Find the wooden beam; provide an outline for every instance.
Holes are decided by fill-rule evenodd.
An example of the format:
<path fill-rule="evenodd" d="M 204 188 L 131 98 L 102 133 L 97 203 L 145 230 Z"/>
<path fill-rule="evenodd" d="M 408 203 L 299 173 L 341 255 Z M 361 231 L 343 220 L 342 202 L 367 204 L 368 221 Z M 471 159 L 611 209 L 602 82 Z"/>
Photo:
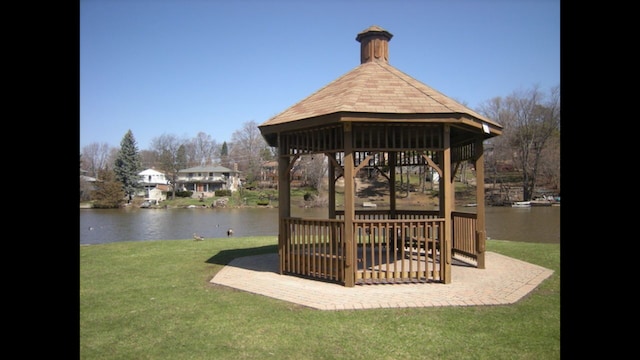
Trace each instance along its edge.
<path fill-rule="evenodd" d="M 436 170 L 439 175 L 439 179 L 443 177 L 442 170 L 427 154 L 423 154 L 422 156 L 429 165 L 430 166 Z"/>
<path fill-rule="evenodd" d="M 476 157 L 474 165 L 476 172 L 476 213 L 477 217 L 476 222 L 476 238 L 477 260 L 477 267 L 480 269 L 485 269 L 486 230 L 485 213 L 485 190 L 484 185 L 485 181 L 484 172 L 484 158 L 483 139 L 479 138 L 476 142 Z"/>
<path fill-rule="evenodd" d="M 353 225 L 355 216 L 354 164 L 353 154 L 352 139 L 351 123 L 344 123 L 344 182 L 345 186 L 344 201 L 344 207 L 345 211 L 344 220 L 344 237 L 346 253 L 345 256 L 345 267 L 344 274 L 346 287 L 355 287 L 355 277 L 357 269 L 356 262 L 356 256 L 357 254 L 355 246 Z"/>
<path fill-rule="evenodd" d="M 287 149 L 279 148 L 278 167 L 278 181 L 279 211 L 279 232 L 278 237 L 279 267 L 280 274 L 283 274 L 285 267 L 286 255 L 284 250 L 289 240 L 286 237 L 287 231 L 286 231 L 283 219 L 290 217 L 290 164 L 289 157 L 286 153 Z"/>
<path fill-rule="evenodd" d="M 451 268 L 452 258 L 451 254 L 452 242 L 452 215 L 453 205 L 455 200 L 454 193 L 452 177 L 448 175 L 452 173 L 450 138 L 450 126 L 444 125 L 444 147 L 442 163 L 444 167 L 444 176 L 440 180 L 443 189 L 441 196 L 444 196 L 443 207 L 444 222 L 443 241 L 441 243 L 442 247 L 441 252 L 440 261 L 444 263 L 443 274 L 443 282 L 447 284 L 451 283 Z"/>

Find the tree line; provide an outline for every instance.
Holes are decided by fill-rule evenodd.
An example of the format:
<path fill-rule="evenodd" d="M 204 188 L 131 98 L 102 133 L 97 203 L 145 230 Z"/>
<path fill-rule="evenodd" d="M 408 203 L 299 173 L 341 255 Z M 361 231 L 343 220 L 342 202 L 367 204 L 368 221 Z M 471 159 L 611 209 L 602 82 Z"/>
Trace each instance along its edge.
<path fill-rule="evenodd" d="M 542 92 L 537 85 L 527 90 L 517 91 L 506 97 L 496 97 L 481 104 L 479 112 L 503 126 L 503 135 L 491 139 L 484 145 L 487 149 L 485 159 L 486 178 L 495 183 L 502 186 L 509 186 L 514 180 L 520 184 L 523 200 L 527 201 L 532 199 L 535 194 L 535 189 L 540 187 L 560 193 L 560 140 L 561 126 L 560 85 L 550 89 L 548 93 Z M 517 175 L 506 179 L 504 173 Z"/>
<path fill-rule="evenodd" d="M 147 168 L 153 168 L 166 174 L 171 182 L 175 184 L 178 170 L 196 166 L 218 165 L 241 171 L 247 184 L 255 184 L 260 178 L 261 164 L 276 159 L 277 149 L 269 147 L 261 134 L 255 121 L 248 121 L 232 134 L 232 141 L 219 143 L 205 132 L 199 132 L 194 138 L 181 138 L 171 134 L 164 134 L 152 139 L 150 149 L 139 150 L 134 135 L 130 129 L 124 136 L 118 149 L 105 143 L 91 143 L 81 149 L 80 158 L 81 175 L 91 176 L 106 182 L 111 179 L 113 184 L 99 190 L 108 193 L 122 191 L 122 196 L 131 199 L 136 190 L 139 172 Z M 560 191 L 560 85 L 544 92 L 536 85 L 526 90 L 516 91 L 505 97 L 495 97 L 481 104 L 476 111 L 503 126 L 503 135 L 485 141 L 485 161 L 486 179 L 500 185 L 513 182 L 514 178 L 504 178 L 503 173 L 518 174 L 515 178 L 522 190 L 523 200 L 530 200 L 539 186 Z M 320 178 L 326 174 L 326 170 L 322 169 L 323 162 L 312 157 L 301 159 L 300 163 L 309 168 L 306 173 L 309 185 L 316 187 L 320 185 Z"/>

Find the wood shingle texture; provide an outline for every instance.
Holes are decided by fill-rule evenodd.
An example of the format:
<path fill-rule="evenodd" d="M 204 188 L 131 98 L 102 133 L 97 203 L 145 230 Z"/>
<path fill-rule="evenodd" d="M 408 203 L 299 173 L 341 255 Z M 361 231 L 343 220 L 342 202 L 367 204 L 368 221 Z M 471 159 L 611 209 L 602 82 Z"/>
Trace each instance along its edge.
<path fill-rule="evenodd" d="M 481 120 L 489 122 L 490 120 L 458 103 L 439 92 L 404 73 L 387 63 L 379 62 L 371 62 L 362 64 L 286 110 L 265 122 L 264 125 L 272 125 L 339 112 L 380 113 L 401 114 L 439 114 L 466 113 Z"/>
<path fill-rule="evenodd" d="M 373 26 L 360 33 L 356 39 L 361 42 L 361 64 L 304 99 L 263 123 L 260 127 L 265 129 L 277 125 L 339 113 L 361 114 L 392 115 L 380 119 L 386 121 L 394 121 L 393 115 L 400 115 L 398 119 L 404 122 L 419 121 L 435 121 L 442 122 L 443 117 L 462 121 L 466 118 L 478 126 L 482 123 L 487 123 L 499 133 L 501 126 L 450 98 L 438 91 L 404 73 L 388 63 L 388 42 L 393 35 L 378 26 Z M 370 46 L 367 41 L 369 37 L 375 37 Z M 410 119 L 401 115 L 411 115 Z"/>

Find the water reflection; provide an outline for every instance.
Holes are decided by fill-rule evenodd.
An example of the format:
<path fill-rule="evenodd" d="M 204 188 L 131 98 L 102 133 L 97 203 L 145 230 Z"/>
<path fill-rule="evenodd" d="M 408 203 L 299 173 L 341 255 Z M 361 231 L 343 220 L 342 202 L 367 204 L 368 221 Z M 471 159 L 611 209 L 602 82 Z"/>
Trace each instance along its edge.
<path fill-rule="evenodd" d="M 234 229 L 234 237 L 253 236 L 274 236 L 278 234 L 278 208 L 242 208 L 226 209 L 196 208 L 194 209 L 80 209 L 80 244 L 95 244 L 126 241 L 189 239 L 196 233 L 208 239 L 226 237 L 228 228 Z M 486 207 L 486 224 L 487 236 L 492 239 L 542 243 L 560 243 L 560 207 L 540 207 L 522 208 L 500 207 Z M 292 208 L 292 216 L 312 218 L 326 218 L 328 213 L 327 208 Z M 472 212 L 475 208 L 465 208 L 458 210 Z"/>

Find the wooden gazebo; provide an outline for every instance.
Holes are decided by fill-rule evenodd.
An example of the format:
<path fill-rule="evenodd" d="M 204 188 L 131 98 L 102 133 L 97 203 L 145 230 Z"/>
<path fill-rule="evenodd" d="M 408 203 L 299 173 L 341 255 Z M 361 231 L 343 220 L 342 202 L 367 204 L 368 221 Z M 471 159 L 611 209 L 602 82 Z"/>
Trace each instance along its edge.
<path fill-rule="evenodd" d="M 278 244 L 280 273 L 339 283 L 349 287 L 360 284 L 434 282 L 451 283 L 451 262 L 460 261 L 484 269 L 485 231 L 483 140 L 502 134 L 501 126 L 398 70 L 389 64 L 388 44 L 393 35 L 379 26 L 372 26 L 357 35 L 356 40 L 360 42 L 360 65 L 296 104 L 260 125 L 261 133 L 269 145 L 278 149 L 279 224 Z M 323 155 L 328 158 L 329 203 L 327 219 L 291 217 L 290 178 L 291 170 L 299 157 L 307 154 Z M 435 170 L 439 176 L 439 206 L 437 210 L 403 210 L 396 207 L 396 168 L 424 166 Z M 356 208 L 356 175 L 365 167 L 378 169 L 389 182 L 389 208 L 385 210 Z M 455 212 L 454 177 L 463 162 L 471 162 L 476 168 L 476 213 Z M 340 211 L 336 205 L 336 183 L 342 176 L 344 181 L 344 208 Z"/>

